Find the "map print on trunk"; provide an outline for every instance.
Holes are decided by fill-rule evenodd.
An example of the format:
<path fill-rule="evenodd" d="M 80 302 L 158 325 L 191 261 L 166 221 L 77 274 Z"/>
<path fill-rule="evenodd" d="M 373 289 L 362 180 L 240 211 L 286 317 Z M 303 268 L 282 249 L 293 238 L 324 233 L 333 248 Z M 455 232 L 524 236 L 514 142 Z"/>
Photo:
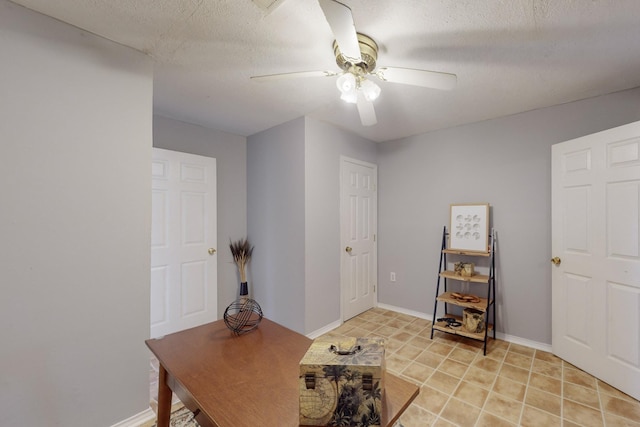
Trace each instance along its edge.
<path fill-rule="evenodd" d="M 379 426 L 381 421 L 384 369 L 384 343 L 383 339 L 348 338 L 339 342 L 317 341 L 313 343 L 302 360 L 300 366 L 299 390 L 300 394 L 300 425 L 373 427 Z"/>

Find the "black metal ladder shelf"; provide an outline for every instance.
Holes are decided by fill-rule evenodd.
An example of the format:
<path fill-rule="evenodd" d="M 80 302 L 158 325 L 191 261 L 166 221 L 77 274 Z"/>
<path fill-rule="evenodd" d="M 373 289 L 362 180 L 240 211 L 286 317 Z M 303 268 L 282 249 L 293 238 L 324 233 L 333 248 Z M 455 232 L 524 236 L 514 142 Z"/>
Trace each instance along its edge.
<path fill-rule="evenodd" d="M 493 339 L 496 339 L 496 315 L 495 292 L 496 283 L 495 272 L 496 231 L 492 228 L 487 252 L 456 250 L 447 248 L 447 240 L 449 235 L 445 225 L 443 229 L 439 268 L 434 306 L 431 336 L 433 340 L 434 330 L 482 341 L 484 342 L 483 352 L 486 356 L 489 329 L 493 331 Z M 455 271 L 447 270 L 447 255 L 467 257 L 484 257 L 489 259 L 488 263 L 489 271 L 487 275 L 477 274 L 468 277 L 459 275 Z M 450 313 L 449 305 L 465 308 L 471 308 L 483 313 L 484 321 L 484 330 L 480 332 L 469 332 L 462 323 L 462 316 Z M 477 301 L 464 301 L 454 297 L 454 293 L 448 290 L 448 284 L 450 280 L 460 282 L 466 287 L 470 287 L 471 283 L 480 285 L 487 284 L 486 299 L 484 297 L 476 296 Z M 444 303 L 445 316 L 437 317 L 438 303 Z M 491 312 L 493 324 L 489 323 Z M 441 293 L 441 283 L 445 291 Z"/>

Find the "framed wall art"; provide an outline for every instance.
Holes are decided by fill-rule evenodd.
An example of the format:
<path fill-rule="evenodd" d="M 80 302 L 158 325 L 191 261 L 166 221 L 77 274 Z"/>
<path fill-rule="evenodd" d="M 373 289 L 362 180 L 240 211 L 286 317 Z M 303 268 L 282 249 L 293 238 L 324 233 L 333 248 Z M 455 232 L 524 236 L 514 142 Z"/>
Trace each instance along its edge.
<path fill-rule="evenodd" d="M 475 204 L 451 204 L 450 209 L 449 249 L 487 253 L 489 249 L 489 203 L 477 203 Z"/>

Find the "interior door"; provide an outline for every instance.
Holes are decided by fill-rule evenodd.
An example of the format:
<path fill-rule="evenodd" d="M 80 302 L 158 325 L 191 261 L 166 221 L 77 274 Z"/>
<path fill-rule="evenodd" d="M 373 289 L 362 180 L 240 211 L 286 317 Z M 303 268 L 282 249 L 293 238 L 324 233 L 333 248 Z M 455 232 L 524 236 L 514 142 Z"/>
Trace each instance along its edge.
<path fill-rule="evenodd" d="M 552 277 L 553 353 L 637 399 L 640 399 L 640 122 L 637 122 L 552 146 L 552 252 L 553 256 Z"/>
<path fill-rule="evenodd" d="M 377 301 L 377 254 L 376 247 L 377 219 L 377 165 L 342 157 L 341 162 L 341 273 L 342 307 L 343 321 L 351 318 L 373 307 Z"/>
<path fill-rule="evenodd" d="M 152 230 L 151 253 L 151 337 L 153 338 L 213 321 L 217 319 L 217 259 L 215 245 L 216 241 L 216 159 L 154 148 L 152 164 Z"/>

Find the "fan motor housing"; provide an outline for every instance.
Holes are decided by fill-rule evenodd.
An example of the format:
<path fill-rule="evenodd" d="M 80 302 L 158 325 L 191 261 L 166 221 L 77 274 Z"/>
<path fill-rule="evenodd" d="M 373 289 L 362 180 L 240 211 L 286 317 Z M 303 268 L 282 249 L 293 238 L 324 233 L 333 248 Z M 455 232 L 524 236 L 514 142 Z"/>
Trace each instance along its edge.
<path fill-rule="evenodd" d="M 353 66 L 358 66 L 365 72 L 372 72 L 376 66 L 378 46 L 373 39 L 361 33 L 357 33 L 358 42 L 361 54 L 362 62 L 358 64 L 354 64 L 340 52 L 339 48 L 335 40 L 333 44 L 334 53 L 336 57 L 336 63 L 342 70 L 347 71 Z"/>

